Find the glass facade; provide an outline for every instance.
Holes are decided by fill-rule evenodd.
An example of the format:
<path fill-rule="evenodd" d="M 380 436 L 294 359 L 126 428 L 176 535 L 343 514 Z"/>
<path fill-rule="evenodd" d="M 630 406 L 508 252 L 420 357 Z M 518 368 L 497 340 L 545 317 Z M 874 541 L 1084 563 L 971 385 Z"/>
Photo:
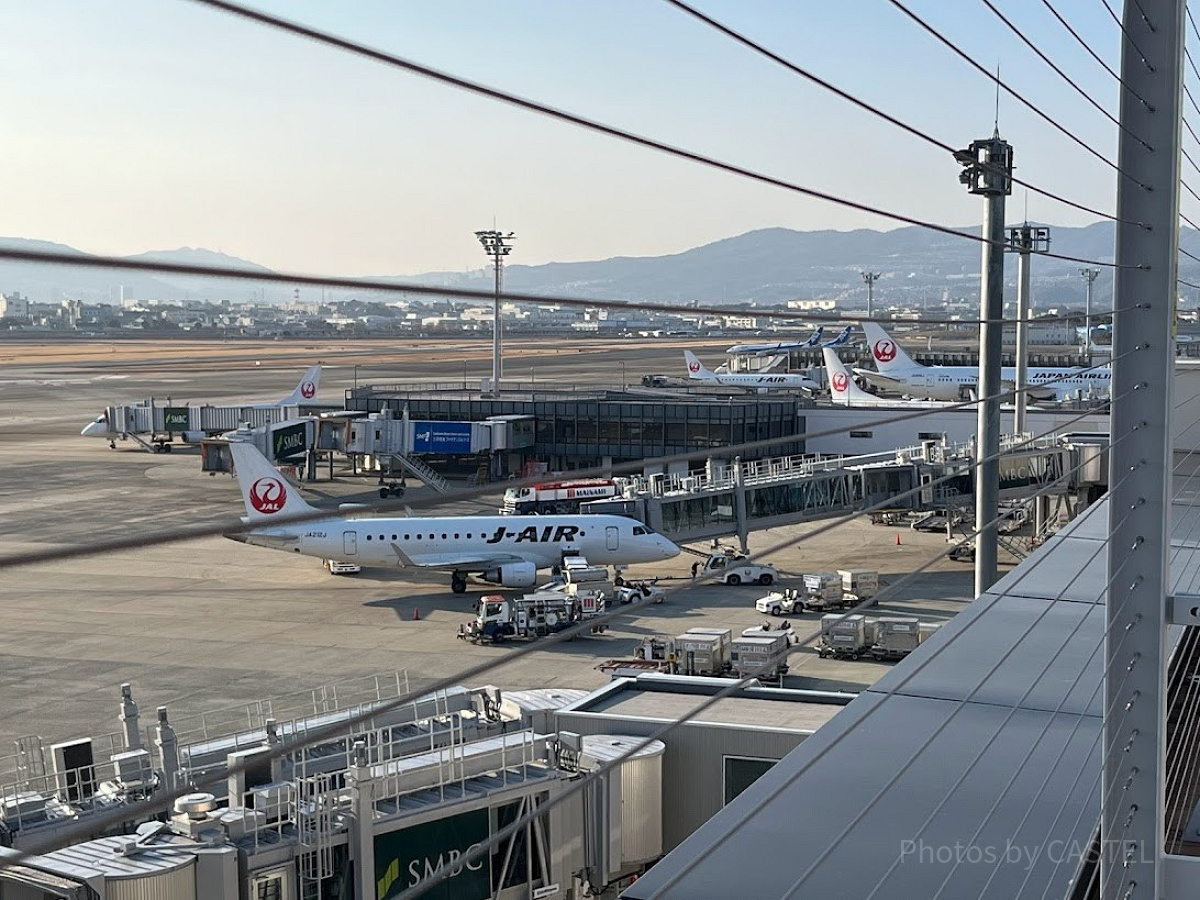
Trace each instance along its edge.
<path fill-rule="evenodd" d="M 659 456 L 720 449 L 731 445 L 796 435 L 803 431 L 804 421 L 794 399 L 777 398 L 706 401 L 645 400 L 615 394 L 607 399 L 585 398 L 574 400 L 494 400 L 378 393 L 362 388 L 347 393 L 347 408 L 370 412 L 408 407 L 410 418 L 433 421 L 480 421 L 496 415 L 532 415 L 535 419 L 533 447 L 526 450 L 527 456 L 552 462 L 561 468 L 595 466 L 604 456 L 620 462 Z M 798 454 L 804 452 L 803 440 L 787 441 L 741 455 L 747 459 Z"/>

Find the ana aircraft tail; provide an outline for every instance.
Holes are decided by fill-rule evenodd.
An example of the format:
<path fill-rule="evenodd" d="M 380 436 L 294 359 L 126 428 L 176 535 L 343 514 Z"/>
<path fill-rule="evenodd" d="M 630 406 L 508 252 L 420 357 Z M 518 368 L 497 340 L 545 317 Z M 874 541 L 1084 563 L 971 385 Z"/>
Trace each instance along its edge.
<path fill-rule="evenodd" d="M 879 373 L 885 374 L 890 371 L 925 368 L 913 360 L 883 328 L 872 322 L 864 322 L 862 327 Z"/>
<path fill-rule="evenodd" d="M 321 371 L 321 366 L 317 364 L 309 368 L 292 393 L 280 400 L 280 406 L 293 405 L 298 405 L 310 402 L 314 399 L 319 388 Z"/>
<path fill-rule="evenodd" d="M 315 511 L 284 478 L 253 445 L 245 442 L 229 442 L 234 467 L 250 522 L 261 523 L 291 515 L 296 515 Z"/>
<path fill-rule="evenodd" d="M 822 346 L 829 347 L 837 347 L 842 346 L 848 343 L 854 326 L 848 326 L 835 338 Z"/>
<path fill-rule="evenodd" d="M 864 400 L 870 401 L 874 399 L 856 384 L 852 374 L 837 354 L 830 346 L 826 345 L 822 349 L 828 382 L 832 401 L 836 404 L 852 406 Z"/>
<path fill-rule="evenodd" d="M 805 347 L 814 347 L 818 345 L 824 333 L 824 326 L 818 326 L 811 337 L 800 346 Z"/>
<path fill-rule="evenodd" d="M 685 350 L 684 354 L 690 379 L 707 380 L 713 380 L 716 376 L 703 365 L 697 357 L 689 350 Z"/>

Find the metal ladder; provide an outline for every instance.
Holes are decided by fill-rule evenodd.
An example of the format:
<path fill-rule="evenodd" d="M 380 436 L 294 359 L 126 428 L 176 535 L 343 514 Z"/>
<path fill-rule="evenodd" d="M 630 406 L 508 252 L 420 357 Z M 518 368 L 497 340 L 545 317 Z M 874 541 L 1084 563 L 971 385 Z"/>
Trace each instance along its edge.
<path fill-rule="evenodd" d="M 318 897 L 320 892 L 320 882 L 333 876 L 334 870 L 332 836 L 334 829 L 334 813 L 331 803 L 333 788 L 332 776 L 327 773 L 297 778 L 292 794 L 295 805 L 293 820 L 296 824 L 300 851 L 298 858 L 302 897 Z"/>
<path fill-rule="evenodd" d="M 393 462 L 397 462 L 412 475 L 422 481 L 426 486 L 439 493 L 445 494 L 447 490 L 447 484 L 444 478 L 426 464 L 415 458 L 399 453 L 394 453 L 389 456 Z"/>

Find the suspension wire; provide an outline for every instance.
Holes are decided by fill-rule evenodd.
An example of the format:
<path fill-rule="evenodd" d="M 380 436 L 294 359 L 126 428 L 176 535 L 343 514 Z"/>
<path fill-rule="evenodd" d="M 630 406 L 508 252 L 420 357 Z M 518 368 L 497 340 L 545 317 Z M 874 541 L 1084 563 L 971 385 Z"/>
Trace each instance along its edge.
<path fill-rule="evenodd" d="M 911 124 L 854 95 L 769 49 L 764 45 L 696 8 L 683 0 L 663 0 L 713 29 L 783 67 L 791 72 L 832 93 L 836 96 L 952 156 L 957 152 L 955 148 Z M 1133 224 L 1144 229 L 1149 229 L 1145 223 L 1119 219 L 1115 214 L 1103 212 L 1068 199 L 1051 191 L 1041 188 L 1008 173 L 993 164 L 980 162 L 979 167 L 984 170 L 1005 175 L 1013 182 L 1029 189 L 1036 193 L 1077 209 L 1123 224 Z"/>
<path fill-rule="evenodd" d="M 1195 261 L 1200 262 L 1200 256 L 1192 253 L 1180 247 L 1179 252 L 1183 255 Z"/>
<path fill-rule="evenodd" d="M 1200 290 L 1200 285 L 1181 279 L 1177 279 L 1177 284 L 1194 289 Z"/>
<path fill-rule="evenodd" d="M 1180 183 L 1183 188 L 1197 200 L 1200 200 L 1200 195 L 1185 181 L 1181 178 Z"/>
<path fill-rule="evenodd" d="M 1089 619 L 1090 614 L 1097 606 L 1089 603 L 1075 625 L 1018 701 L 1012 705 L 1004 719 L 969 764 L 917 830 L 913 838 L 918 839 L 952 797 L 1012 719 L 1052 666 Z M 1005 785 L 997 794 L 995 800 L 965 846 L 974 846 L 975 842 L 1046 736 L 1051 726 L 1079 685 L 1090 663 L 1105 646 L 1111 626 L 1107 626 L 1104 630 L 1070 686 L 1064 692 L 1057 706 L 1045 720 L 1041 730 L 1030 745 L 1026 753 L 1013 769 L 1013 773 Z M 1103 686 L 1103 679 L 1099 679 L 1076 721 L 1076 728 L 1087 716 L 1087 711 Z M 898 857 L 877 883 L 875 887 L 863 900 L 872 900 L 889 876 L 902 861 Z M 1105 540 L 1066 587 L 1070 587 L 1109 545 Z M 1053 763 L 1047 767 L 1047 784 L 1050 773 L 1054 772 L 1071 744 L 1068 739 Z M 958 867 L 957 861 L 940 884 L 938 891 L 928 900 L 937 900 Z M 1106 583 L 1104 589 L 1106 595 L 1122 568 L 1132 557 L 1126 556 Z M 1127 519 L 1131 513 L 1127 512 L 1121 522 Z M 1040 790 L 1034 799 L 1034 804 L 1041 794 Z"/>
<path fill-rule="evenodd" d="M 1194 229 L 1200 230 L 1200 225 L 1198 225 L 1188 216 L 1180 211 L 1180 217 L 1183 221 Z"/>
<path fill-rule="evenodd" d="M 462 866 L 478 859 L 488 851 L 534 819 L 544 815 L 551 809 L 659 739 L 727 697 L 748 686 L 771 667 L 766 664 L 730 684 L 681 716 L 665 724 L 637 743 L 573 783 L 571 787 L 513 822 L 471 849 L 453 863 L 438 867 L 434 874 Z M 948 554 L 954 547 L 947 547 L 937 553 L 911 573 L 838 617 L 839 621 L 877 602 L 879 597 L 894 592 Z M 412 900 L 433 888 L 435 879 L 428 877 L 397 896 L 396 900 Z M 821 635 L 822 631 L 818 629 L 788 649 L 786 656 L 789 657 Z M 973 534 L 964 539 L 969 541 L 987 528 L 1002 521 L 1004 516 L 1000 515 Z M 1035 493 L 1035 498 L 1050 489 L 1046 488 Z"/>
<path fill-rule="evenodd" d="M 1200 137 L 1192 126 L 1188 120 L 1186 114 L 1180 117 L 1183 119 L 1183 123 L 1186 129 L 1195 141 L 1200 145 Z"/>
<path fill-rule="evenodd" d="M 994 243 L 982 235 L 978 236 L 774 177 L 560 109 L 432 68 L 363 44 L 226 0 L 192 0 L 198 3 L 353 54 L 360 56 L 476 94 L 650 149 L 829 203 L 952 236 L 963 237 L 981 244 Z M 1079 263 L 1088 261 L 1047 253 L 1040 254 Z M 1076 137 L 1078 143 L 1105 159 L 1086 143 Z M 1006 247 L 1007 242 L 995 242 L 997 246 Z M 1087 263 L 1112 266 L 1116 263 Z"/>
<path fill-rule="evenodd" d="M 1101 58 L 1086 40 L 1084 40 L 1051 3 L 1050 0 L 1042 0 L 1042 2 L 1075 39 L 1110 75 L 1114 77 L 1123 88 L 1140 102 L 1149 111 L 1153 112 L 1155 108 L 1137 92 L 1130 87 L 1120 74 Z"/>
<path fill-rule="evenodd" d="M 1130 175 L 1116 163 L 1106 157 L 1085 141 L 1006 84 L 997 76 L 989 71 L 968 54 L 911 10 L 900 0 L 888 0 L 896 7 L 926 31 L 983 75 L 1067 137 L 1085 149 L 1088 153 L 1145 190 L 1149 190 L 1148 186 Z"/>
<path fill-rule="evenodd" d="M 1181 154 L 1197 173 L 1200 173 L 1200 167 L 1188 152 L 1186 148 L 1181 147 Z"/>
<path fill-rule="evenodd" d="M 881 703 L 876 703 L 865 711 L 862 716 L 855 724 L 855 728 L 841 733 L 825 746 L 797 772 L 789 776 L 782 785 L 774 789 L 763 802 L 764 804 L 775 800 L 818 761 L 841 742 L 847 735 L 855 732 L 862 722 L 880 708 Z M 1015 649 L 1022 638 L 1018 638 L 1004 653 L 1001 658 L 989 671 L 967 697 L 959 702 L 951 716 L 929 738 L 921 750 L 931 742 L 958 712 L 1006 660 Z M 934 653 L 927 656 L 898 684 L 890 689 L 884 694 L 884 698 L 895 695 L 902 688 L 916 677 L 938 654 Z M 973 602 L 984 604 L 981 612 L 985 613 L 1001 601 L 1004 595 L 985 593 Z M 747 823 L 744 819 L 722 833 L 708 849 L 709 853 L 729 839 L 734 833 Z M 659 891 L 668 889 L 696 865 L 700 862 L 698 858 L 672 875 Z M 1043 556 L 1020 575 L 1013 585 L 1014 588 L 1026 579 L 1047 557 Z M 968 631 L 966 626 L 949 637 L 941 649 L 942 651 Z M 1026 634 L 1053 608 L 1053 604 L 1047 604 L 1046 608 L 1028 628 Z M 870 601 L 866 600 L 845 614 L 852 614 L 866 608 Z M 977 535 L 994 523 L 988 523 L 985 528 L 977 531 Z M 807 640 L 811 640 L 817 635 L 812 635 Z M 813 868 L 821 861 L 818 859 Z M 1106 542 L 1101 542 L 1102 549 Z M 950 548 L 942 552 L 949 552 Z M 1044 492 L 1039 491 L 1037 496 Z M 1126 437 L 1122 436 L 1118 441 Z M 914 573 L 922 571 L 918 569 Z"/>
<path fill-rule="evenodd" d="M 506 663 L 574 638 L 595 626 L 632 613 L 654 602 L 651 598 L 644 597 L 624 606 L 594 617 L 501 656 L 491 657 L 423 687 L 403 694 L 342 721 L 306 732 L 302 738 L 293 742 L 283 741 L 260 757 L 220 768 L 219 774 L 210 775 L 201 782 L 190 784 L 109 812 L 79 825 L 66 827 L 53 836 L 0 860 L 0 869 L 26 861 L 34 856 L 67 846 L 80 837 L 100 832 L 128 821 L 169 809 L 174 801 L 204 785 L 220 782 L 229 776 L 244 773 L 251 765 L 282 757 L 322 742 L 352 736 L 348 730 L 418 699 L 447 689 L 467 680 L 479 677 Z M 892 505 L 898 500 L 915 496 L 934 485 L 956 478 L 992 459 L 998 459 L 1020 447 L 1029 446 L 1087 416 L 1085 412 L 1047 432 L 1019 442 L 991 456 L 974 460 L 964 468 L 828 522 L 809 533 L 786 539 L 746 559 L 752 561 L 803 543 L 870 512 Z M 668 587 L 664 592 L 672 595 L 714 580 L 718 573 L 710 573 L 679 587 Z M 910 575 L 885 588 L 893 590 L 930 566 L 953 548 L 948 547 Z M 998 516 L 975 534 L 1000 522 L 1004 516 Z M 1038 496 L 1056 486 L 1052 484 L 1033 495 Z M 846 613 L 851 614 L 867 604 L 868 600 Z M 1082 460 L 1071 472 L 1086 464 Z"/>
<path fill-rule="evenodd" d="M 1138 142 L 1148 151 L 1153 152 L 1153 148 L 1138 135 L 1133 132 L 1082 88 L 1025 35 L 1025 33 L 997 8 L 991 0 L 980 0 L 984 5 L 996 15 L 1026 46 L 1059 75 L 1062 79 L 1120 130 Z"/>
<path fill-rule="evenodd" d="M 252 532 L 258 525 L 239 521 L 186 528 L 160 530 L 154 533 L 24 552 L 0 557 L 0 569 L 161 545 L 194 539 Z M 594 477 L 640 471 L 648 464 L 665 465 L 710 457 L 712 448 L 606 466 L 597 466 L 576 471 L 577 477 Z M 494 491 L 493 486 L 479 485 L 448 494 L 405 502 L 399 499 L 380 502 L 371 508 L 377 512 L 392 512 L 477 499 Z M 1015 397 L 1020 391 L 1001 391 L 992 398 L 975 399 L 886 416 L 853 427 L 871 428 L 904 422 L 948 411 L 967 409 L 991 399 L 1003 400 Z M 756 440 L 723 448 L 725 453 L 744 453 L 803 440 L 834 436 L 849 431 L 850 425 Z M 1078 377 L 1082 373 L 1107 368 L 1114 362 L 1136 352 L 1136 348 L 1104 362 L 1073 370 L 1022 389 L 1026 393 Z M 328 519 L 330 510 L 317 509 L 312 511 L 279 515 L 272 525 L 300 524 Z M 514 489 L 539 483 L 540 475 L 507 482 Z"/>
<path fill-rule="evenodd" d="M 1045 792 L 1066 749 L 1075 738 L 1081 725 L 1088 717 L 1087 710 L 1100 696 L 1105 682 L 1100 678 L 1088 700 L 1083 706 L 1063 744 L 1064 748 L 1055 761 L 1054 765 L 1047 768 L 1046 775 L 1021 819 L 1013 831 L 1014 835 L 1020 834 L 1041 797 Z M 1122 695 L 1131 672 L 1127 671 L 1112 699 L 1102 710 L 1101 723 L 1109 720 L 1119 699 Z M 1066 793 L 1067 797 L 1073 796 L 1086 768 L 1081 766 L 1077 769 L 1071 784 Z M 1125 625 L 1124 632 L 1117 641 L 1115 653 L 1123 647 L 1127 636 L 1140 619 Z M 1088 749 L 1089 758 L 1103 739 L 1104 729 L 1102 724 Z M 1085 797 L 1090 798 L 1096 790 L 1103 775 L 1103 766 L 1100 767 Z M 980 892 L 980 896 L 985 895 L 988 888 L 1000 871 L 1000 859 Z M 1066 807 L 1064 803 L 1059 808 L 1047 832 L 1047 838 L 1053 831 Z M 1077 829 L 1086 808 L 1086 801 L 1080 805 L 1080 813 L 1071 829 Z M 1056 865 L 1047 884 L 1054 883 L 1058 870 L 1066 856 L 1064 855 Z M 1020 896 L 1034 868 L 1030 866 L 1016 896 Z M 998 807 L 998 802 L 989 811 L 985 821 L 989 820 Z M 1079 681 L 1078 676 L 1067 695 L 1073 692 Z M 1104 637 L 1111 635 L 1111 626 L 1106 626 Z M 1107 790 L 1101 800 L 1102 808 L 1107 799 Z M 943 882 L 936 898 L 944 889 L 947 882 Z M 1012 784 L 1011 780 L 1003 793 L 1007 793 Z M 1105 589 L 1111 589 L 1111 578 Z M 978 833 L 971 840 L 978 839 Z M 1090 661 L 1095 652 L 1086 660 Z M 1061 706 L 1055 713 L 1061 712 Z M 1038 740 L 1043 739 L 1041 734 Z"/>
<path fill-rule="evenodd" d="M 1183 87 L 1185 95 L 1192 105 L 1193 109 L 1200 113 L 1200 105 L 1198 105 L 1196 100 L 1188 86 L 1184 82 Z"/>
<path fill-rule="evenodd" d="M 19 249 L 0 245 L 0 259 L 61 265 L 213 277 L 234 278 L 251 281 L 405 294 L 472 299 L 494 303 L 496 292 L 491 290 L 433 286 L 414 282 L 356 277 L 324 276 L 251 270 L 234 267 L 200 265 L 104 256 L 87 256 L 49 251 Z M 593 308 L 623 310 L 637 309 L 658 312 L 726 316 L 738 310 L 734 307 L 696 306 L 650 301 L 627 301 L 583 298 L 550 294 L 535 294 L 502 290 L 501 298 L 515 303 L 550 304 L 576 308 Z M 894 325 L 896 320 L 875 316 L 827 314 L 782 309 L 769 314 L 772 318 L 814 324 L 850 322 Z M 995 320 L 1002 323 L 1067 321 L 1077 316 L 1060 315 Z M 922 319 L 928 325 L 989 324 L 989 319 Z M 1057 258 L 1113 268 L 1120 268 L 1113 263 L 1061 256 Z M 1055 256 L 1038 252 L 1038 256 Z M 1101 318 L 1112 313 L 1100 313 Z M 1138 268 L 1129 264 L 1124 268 Z"/>
<path fill-rule="evenodd" d="M 1191 26 L 1193 34 L 1200 40 L 1200 29 L 1198 29 L 1195 19 L 1194 19 L 1188 4 L 1185 0 L 1184 7 L 1187 18 Z"/>
<path fill-rule="evenodd" d="M 1100 2 L 1108 12 L 1123 34 L 1126 40 L 1132 48 L 1148 71 L 1152 73 L 1156 72 L 1156 68 L 1149 62 L 1132 37 L 1119 16 L 1114 11 L 1109 4 L 1107 0 L 1100 0 Z"/>
<path fill-rule="evenodd" d="M 1186 60 L 1196 78 L 1200 81 L 1200 70 L 1198 70 L 1190 51 L 1185 45 L 1184 51 Z"/>
<path fill-rule="evenodd" d="M 974 697 L 990 680 L 1021 643 L 1050 613 L 1055 607 L 1055 603 L 1047 603 L 1043 609 L 989 670 L 964 699 L 957 702 L 953 710 L 932 732 L 903 765 L 898 768 L 869 802 L 827 846 L 783 895 L 780 900 L 789 900 L 817 868 L 864 818 L 933 743 Z M 974 756 L 963 777 L 971 771 L 1004 728 L 1020 708 L 1020 704 L 1024 702 L 1038 685 L 1038 681 L 1045 676 L 1047 672 L 1087 617 L 1085 612 L 1075 628 L 1062 643 L 1039 673 L 1017 703 L 1012 706 L 1000 726 L 979 752 Z M 1098 542 L 1098 547 L 1092 558 L 1107 549 L 1108 541 Z M 799 776 L 794 774 L 784 783 L 788 786 L 794 784 Z M 1081 569 L 1074 577 L 1067 587 L 1080 577 L 1086 569 Z M 951 796 L 956 784 L 935 811 Z M 926 821 L 918 831 L 918 836 L 930 822 Z M 889 691 L 884 697 L 894 696 L 897 691 Z M 879 884 L 866 899 L 874 896 Z M 855 727 L 861 727 L 861 718 Z M 1103 637 L 1099 646 L 1105 645 Z"/>

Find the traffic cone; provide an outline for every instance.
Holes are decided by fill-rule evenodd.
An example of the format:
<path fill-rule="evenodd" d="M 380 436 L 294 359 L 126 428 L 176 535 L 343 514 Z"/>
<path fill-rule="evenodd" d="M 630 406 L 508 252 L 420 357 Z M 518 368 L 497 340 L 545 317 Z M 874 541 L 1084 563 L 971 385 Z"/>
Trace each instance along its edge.
<path fill-rule="evenodd" d="M 414 607 L 412 617 L 412 621 L 420 621 L 420 613 L 419 608 Z"/>
<path fill-rule="evenodd" d="M 901 545 L 901 537 L 899 533 L 897 533 L 896 536 L 896 545 L 899 546 Z"/>

